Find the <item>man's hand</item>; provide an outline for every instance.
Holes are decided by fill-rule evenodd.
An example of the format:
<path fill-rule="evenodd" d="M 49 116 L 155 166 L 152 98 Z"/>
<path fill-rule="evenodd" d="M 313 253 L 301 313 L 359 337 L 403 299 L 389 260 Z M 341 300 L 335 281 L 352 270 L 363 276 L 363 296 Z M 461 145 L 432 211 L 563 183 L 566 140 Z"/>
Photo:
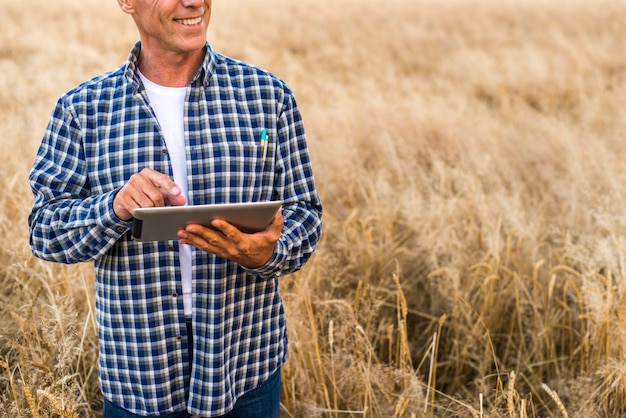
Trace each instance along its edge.
<path fill-rule="evenodd" d="M 247 268 L 257 268 L 263 266 L 272 256 L 277 242 L 280 237 L 284 220 L 279 210 L 270 224 L 264 231 L 252 234 L 243 233 L 227 221 L 216 219 L 212 221 L 211 228 L 196 224 L 187 225 L 186 229 L 178 231 L 179 243 L 184 244 L 189 244 L 199 249 L 233 261 Z"/>
<path fill-rule="evenodd" d="M 113 208 L 116 215 L 123 220 L 130 220 L 135 209 L 145 207 L 163 207 L 166 203 L 175 206 L 179 206 L 184 205 L 186 201 L 179 186 L 175 183 L 166 175 L 148 168 L 144 168 L 141 172 L 133 175 L 117 194 L 113 203 Z"/>

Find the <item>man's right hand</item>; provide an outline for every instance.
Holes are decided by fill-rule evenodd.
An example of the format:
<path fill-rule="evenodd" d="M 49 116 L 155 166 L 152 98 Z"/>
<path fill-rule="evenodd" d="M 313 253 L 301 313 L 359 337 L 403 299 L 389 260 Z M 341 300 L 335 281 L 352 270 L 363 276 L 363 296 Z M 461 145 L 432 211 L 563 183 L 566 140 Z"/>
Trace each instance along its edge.
<path fill-rule="evenodd" d="M 124 186 L 119 191 L 116 195 L 113 204 L 113 208 L 117 217 L 122 220 L 130 220 L 133 216 L 134 209 L 145 207 L 161 207 L 167 204 L 174 206 L 181 206 L 185 204 L 186 200 L 182 193 L 180 187 L 164 174 L 148 168 L 144 168 L 140 173 L 134 174 Z"/>

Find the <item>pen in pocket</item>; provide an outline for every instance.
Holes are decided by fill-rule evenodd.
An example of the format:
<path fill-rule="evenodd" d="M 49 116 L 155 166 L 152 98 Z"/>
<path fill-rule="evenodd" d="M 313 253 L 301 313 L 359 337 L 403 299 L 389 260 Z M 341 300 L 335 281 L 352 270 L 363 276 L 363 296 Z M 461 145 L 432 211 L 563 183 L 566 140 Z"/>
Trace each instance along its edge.
<path fill-rule="evenodd" d="M 266 160 L 267 153 L 268 141 L 267 130 L 263 129 L 261 133 L 261 139 L 260 137 L 262 149 L 262 163 L 264 164 Z"/>

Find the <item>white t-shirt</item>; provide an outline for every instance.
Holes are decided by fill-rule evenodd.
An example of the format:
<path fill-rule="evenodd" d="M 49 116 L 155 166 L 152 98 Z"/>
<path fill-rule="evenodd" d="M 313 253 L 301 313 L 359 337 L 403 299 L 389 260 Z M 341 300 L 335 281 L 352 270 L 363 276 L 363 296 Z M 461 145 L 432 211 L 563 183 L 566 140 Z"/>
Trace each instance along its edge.
<path fill-rule="evenodd" d="M 187 87 L 180 88 L 166 87 L 153 83 L 140 73 L 141 78 L 149 97 L 150 103 L 155 113 L 165 139 L 173 170 L 174 181 L 181 189 L 184 196 L 188 200 L 187 162 L 184 132 L 184 103 Z M 191 316 L 192 312 L 192 260 L 191 255 L 192 247 L 188 245 L 180 245 L 180 260 L 183 294 L 184 312 L 186 316 Z"/>

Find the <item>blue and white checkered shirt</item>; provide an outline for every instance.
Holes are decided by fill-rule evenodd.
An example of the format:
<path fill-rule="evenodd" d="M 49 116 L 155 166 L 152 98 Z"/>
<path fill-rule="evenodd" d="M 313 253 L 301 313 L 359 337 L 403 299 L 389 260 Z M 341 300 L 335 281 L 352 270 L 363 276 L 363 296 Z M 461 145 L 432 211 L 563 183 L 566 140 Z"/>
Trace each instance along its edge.
<path fill-rule="evenodd" d="M 189 204 L 209 204 L 283 200 L 284 227 L 271 260 L 259 269 L 247 269 L 235 263 L 200 251 L 193 251 L 193 368 L 189 364 L 177 241 L 141 243 L 131 239 L 130 224 L 117 218 L 112 207 L 114 195 L 134 174 L 147 167 L 173 176 L 166 144 L 136 69 L 141 46 L 138 42 L 125 65 L 75 87 L 60 98 L 52 114 L 29 178 L 35 200 L 29 217 L 31 249 L 35 255 L 46 260 L 68 263 L 94 261 L 96 277 L 96 308 L 100 346 L 99 373 L 104 397 L 134 414 L 153 415 L 185 410 L 201 416 L 220 416 L 229 411 L 240 396 L 262 383 L 285 362 L 287 350 L 287 331 L 277 278 L 300 269 L 313 253 L 321 233 L 321 204 L 315 189 L 302 120 L 291 90 L 283 81 L 265 71 L 214 52 L 207 42 L 207 54 L 200 70 L 188 86 L 184 120 L 189 183 Z M 263 164 L 260 134 L 266 128 L 269 139 L 267 158 Z"/>

